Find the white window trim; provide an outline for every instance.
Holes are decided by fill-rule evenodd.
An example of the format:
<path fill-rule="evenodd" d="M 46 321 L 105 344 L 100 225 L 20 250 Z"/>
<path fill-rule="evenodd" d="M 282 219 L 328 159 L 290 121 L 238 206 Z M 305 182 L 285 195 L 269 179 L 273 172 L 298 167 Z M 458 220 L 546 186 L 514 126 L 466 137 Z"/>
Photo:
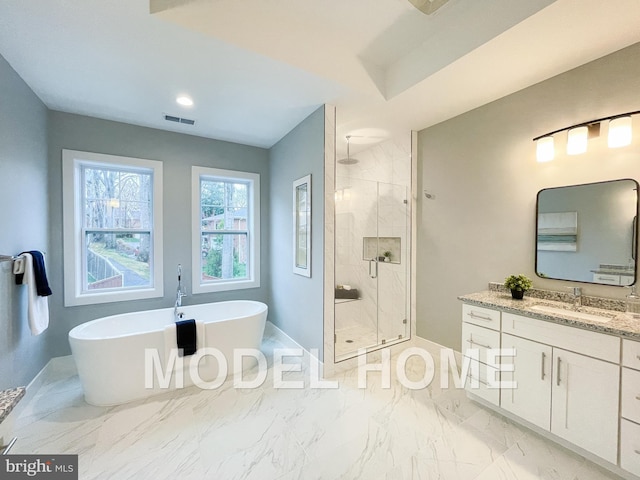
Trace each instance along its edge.
<path fill-rule="evenodd" d="M 162 187 L 163 183 L 162 170 L 162 162 L 150 160 L 62 149 L 63 163 L 63 218 L 64 260 L 64 306 L 76 306 L 163 297 L 163 246 Z M 84 162 L 108 166 L 121 166 L 153 169 L 153 224 L 152 231 L 153 257 L 152 265 L 153 277 L 152 287 L 139 289 L 104 292 L 82 292 L 82 247 L 81 230 L 82 232 L 80 169 Z"/>
<path fill-rule="evenodd" d="M 253 173 L 204 167 L 192 166 L 192 289 L 194 294 L 217 292 L 260 287 L 260 174 Z M 200 212 L 201 208 L 200 187 L 201 177 L 221 180 L 226 182 L 235 180 L 245 182 L 249 181 L 251 185 L 249 189 L 248 241 L 250 254 L 250 259 L 248 267 L 248 278 L 240 280 L 227 280 L 205 283 L 201 283 L 201 225 Z"/>

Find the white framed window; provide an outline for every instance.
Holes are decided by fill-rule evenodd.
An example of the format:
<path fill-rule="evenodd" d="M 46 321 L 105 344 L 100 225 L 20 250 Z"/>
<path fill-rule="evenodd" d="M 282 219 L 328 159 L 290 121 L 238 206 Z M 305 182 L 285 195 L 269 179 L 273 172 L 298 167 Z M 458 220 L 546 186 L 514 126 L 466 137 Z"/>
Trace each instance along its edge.
<path fill-rule="evenodd" d="M 64 247 L 64 287 L 65 306 L 84 305 L 159 297 L 163 297 L 162 236 L 162 162 L 149 160 L 70 150 L 63 150 L 63 225 Z"/>
<path fill-rule="evenodd" d="M 192 171 L 192 288 L 194 294 L 260 287 L 260 175 L 252 173 L 193 166 Z"/>

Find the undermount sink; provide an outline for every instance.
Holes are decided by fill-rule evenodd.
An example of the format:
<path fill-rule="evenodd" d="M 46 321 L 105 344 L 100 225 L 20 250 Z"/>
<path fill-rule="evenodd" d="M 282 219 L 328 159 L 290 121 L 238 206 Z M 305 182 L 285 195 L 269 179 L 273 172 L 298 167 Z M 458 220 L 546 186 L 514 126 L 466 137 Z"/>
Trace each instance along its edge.
<path fill-rule="evenodd" d="M 535 305 L 530 308 L 531 310 L 541 312 L 566 316 L 572 317 L 578 319 L 588 320 L 596 322 L 604 323 L 608 322 L 613 318 L 605 316 L 592 314 L 583 312 L 545 305 Z"/>

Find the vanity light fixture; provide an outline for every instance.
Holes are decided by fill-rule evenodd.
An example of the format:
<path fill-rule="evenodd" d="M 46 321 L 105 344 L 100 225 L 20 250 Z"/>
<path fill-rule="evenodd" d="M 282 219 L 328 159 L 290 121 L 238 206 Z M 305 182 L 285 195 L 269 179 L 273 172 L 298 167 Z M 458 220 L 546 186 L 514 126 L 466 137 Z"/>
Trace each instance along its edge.
<path fill-rule="evenodd" d="M 576 155 L 584 153 L 587 151 L 588 135 L 588 126 L 579 126 L 568 131 L 567 148 L 567 155 Z"/>
<path fill-rule="evenodd" d="M 612 118 L 609 123 L 608 144 L 609 148 L 617 148 L 627 146 L 631 144 L 632 136 L 632 120 L 630 115 Z"/>
<path fill-rule="evenodd" d="M 554 138 L 551 136 L 547 136 L 541 138 L 537 140 L 536 153 L 536 157 L 538 162 L 544 162 L 553 161 L 555 153 Z"/>
<path fill-rule="evenodd" d="M 580 154 L 586 152 L 588 143 L 588 139 L 596 137 L 600 135 L 600 127 L 603 122 L 609 121 L 608 138 L 608 144 L 609 148 L 617 148 L 627 146 L 631 144 L 632 136 L 632 116 L 640 114 L 640 110 L 601 118 L 559 129 L 534 138 L 533 141 L 536 142 L 536 157 L 538 162 L 547 162 L 553 160 L 554 156 L 554 135 L 566 131 L 568 135 L 567 140 L 567 154 L 572 155 Z"/>

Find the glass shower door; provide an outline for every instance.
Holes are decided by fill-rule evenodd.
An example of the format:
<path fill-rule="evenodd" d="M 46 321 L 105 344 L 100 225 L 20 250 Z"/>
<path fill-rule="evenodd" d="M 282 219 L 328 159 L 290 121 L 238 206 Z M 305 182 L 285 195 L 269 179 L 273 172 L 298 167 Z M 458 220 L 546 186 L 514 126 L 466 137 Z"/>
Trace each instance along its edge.
<path fill-rule="evenodd" d="M 377 295 L 377 279 L 374 262 L 369 261 L 363 251 L 363 240 L 369 238 L 377 239 L 378 208 L 377 203 L 377 182 L 337 176 L 335 197 L 336 205 L 336 256 L 335 275 L 336 281 L 335 302 L 335 358 L 347 358 L 356 354 L 358 349 L 374 347 L 378 344 Z"/>
<path fill-rule="evenodd" d="M 354 356 L 360 348 L 371 348 L 406 338 L 408 334 L 409 251 L 408 246 L 409 233 L 407 188 L 403 186 L 338 176 L 336 183 L 336 265 L 335 352 L 337 360 Z"/>
<path fill-rule="evenodd" d="M 407 190 L 405 186 L 383 183 L 378 183 L 378 252 L 382 254 L 378 256 L 377 296 L 378 318 L 378 343 L 383 344 L 402 339 L 408 336 L 408 324 L 409 258 L 408 241 L 409 237 L 408 224 L 408 199 Z"/>

